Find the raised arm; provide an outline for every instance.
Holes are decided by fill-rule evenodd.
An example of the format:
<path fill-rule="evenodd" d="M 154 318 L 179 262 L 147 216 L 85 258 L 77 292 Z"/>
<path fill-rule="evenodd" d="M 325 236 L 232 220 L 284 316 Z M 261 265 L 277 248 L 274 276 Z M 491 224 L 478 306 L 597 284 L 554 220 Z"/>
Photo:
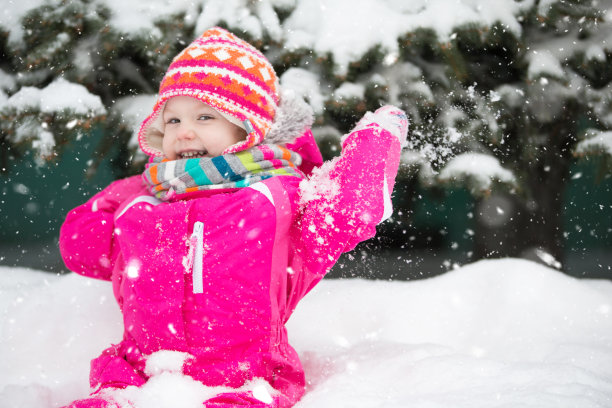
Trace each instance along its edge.
<path fill-rule="evenodd" d="M 342 156 L 324 164 L 314 172 L 310 180 L 301 184 L 301 217 L 292 237 L 296 254 L 294 268 L 299 269 L 302 282 L 293 282 L 298 286 L 307 286 L 293 288 L 303 296 L 333 265 L 341 254 L 354 248 L 358 243 L 374 236 L 376 225 L 390 216 L 392 211 L 390 198 L 398 168 L 401 146 L 406 137 L 408 123 L 404 112 L 391 106 L 386 106 L 373 113 L 366 114 L 353 131 L 342 139 Z"/>
<path fill-rule="evenodd" d="M 99 279 L 110 280 L 112 272 L 112 265 L 117 253 L 113 246 L 114 228 L 114 214 L 123 201 L 142 190 L 141 175 L 116 181 L 94 196 L 87 202 L 69 212 L 60 230 L 59 246 L 61 254 L 67 267 L 71 270 L 82 275 Z"/>

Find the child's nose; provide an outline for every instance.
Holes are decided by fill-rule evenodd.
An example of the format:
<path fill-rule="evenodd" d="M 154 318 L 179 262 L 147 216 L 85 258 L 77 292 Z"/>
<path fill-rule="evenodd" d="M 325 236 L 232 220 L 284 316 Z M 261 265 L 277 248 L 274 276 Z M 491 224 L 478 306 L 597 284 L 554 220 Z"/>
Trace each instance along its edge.
<path fill-rule="evenodd" d="M 188 140 L 195 138 L 196 134 L 192 127 L 187 125 L 183 125 L 179 128 L 178 137 L 179 139 L 183 139 Z"/>

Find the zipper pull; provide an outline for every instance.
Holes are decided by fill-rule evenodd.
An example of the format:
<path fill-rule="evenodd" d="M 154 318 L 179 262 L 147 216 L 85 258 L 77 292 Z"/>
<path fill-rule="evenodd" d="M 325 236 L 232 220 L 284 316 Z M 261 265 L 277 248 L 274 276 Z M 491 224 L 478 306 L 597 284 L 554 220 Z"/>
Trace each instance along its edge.
<path fill-rule="evenodd" d="M 190 242 L 194 247 L 192 247 L 193 253 L 192 280 L 193 282 L 193 293 L 203 293 L 203 279 L 202 275 L 203 261 L 203 223 L 198 221 L 194 223 L 194 227 Z"/>

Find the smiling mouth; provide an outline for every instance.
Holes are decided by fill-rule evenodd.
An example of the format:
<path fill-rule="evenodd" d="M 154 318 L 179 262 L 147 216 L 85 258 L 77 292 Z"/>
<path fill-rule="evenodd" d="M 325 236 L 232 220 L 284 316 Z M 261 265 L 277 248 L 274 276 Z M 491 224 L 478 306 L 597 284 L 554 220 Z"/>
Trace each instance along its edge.
<path fill-rule="evenodd" d="M 205 150 L 201 150 L 203 151 L 191 151 L 179 153 L 178 156 L 179 158 L 183 159 L 200 158 L 207 157 L 209 151 Z"/>

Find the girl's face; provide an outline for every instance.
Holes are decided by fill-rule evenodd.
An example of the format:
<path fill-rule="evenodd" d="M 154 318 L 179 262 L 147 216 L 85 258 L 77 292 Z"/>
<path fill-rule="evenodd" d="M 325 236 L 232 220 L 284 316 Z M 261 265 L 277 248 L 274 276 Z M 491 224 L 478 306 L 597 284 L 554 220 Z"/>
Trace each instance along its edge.
<path fill-rule="evenodd" d="M 167 159 L 172 160 L 200 157 L 212 157 L 219 156 L 228 147 L 246 139 L 246 131 L 230 122 L 213 108 L 197 99 L 186 96 L 178 96 L 169 99 L 166 103 L 163 114 L 163 121 L 165 125 L 162 147 L 163 153 Z"/>

